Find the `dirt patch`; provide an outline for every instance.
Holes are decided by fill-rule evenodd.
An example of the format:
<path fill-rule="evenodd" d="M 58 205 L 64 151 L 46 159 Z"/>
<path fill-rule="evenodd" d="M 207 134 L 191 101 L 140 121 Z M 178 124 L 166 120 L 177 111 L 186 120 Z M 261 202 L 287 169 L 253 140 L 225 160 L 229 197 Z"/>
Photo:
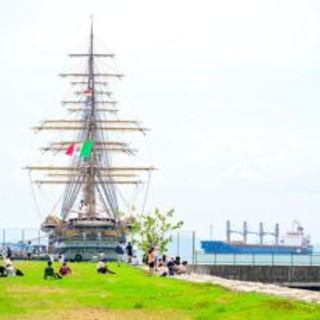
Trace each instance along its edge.
<path fill-rule="evenodd" d="M 185 313 L 168 310 L 155 311 L 139 310 L 114 310 L 98 308 L 80 308 L 76 310 L 59 310 L 51 312 L 39 313 L 39 312 L 28 315 L 19 315 L 18 318 L 20 320 L 62 320 L 105 320 L 105 319 L 112 320 L 119 320 L 126 319 L 124 320 L 137 319 L 142 320 L 146 319 L 158 320 L 169 319 L 169 318 L 177 320 L 182 319 L 184 320 L 191 319 L 191 316 L 189 316 Z M 6 316 L 6 320 L 10 320 L 17 319 L 17 316 L 14 317 Z"/>
<path fill-rule="evenodd" d="M 294 304 L 290 301 L 284 300 L 269 300 L 268 303 L 269 307 L 273 309 L 278 309 L 291 310 L 296 308 Z"/>
<path fill-rule="evenodd" d="M 226 304 L 231 303 L 231 301 L 232 299 L 228 297 L 222 297 L 217 299 L 213 302 L 221 304 Z"/>
<path fill-rule="evenodd" d="M 54 286 L 30 286 L 18 285 L 14 285 L 6 288 L 6 292 L 9 293 L 30 293 L 35 292 L 39 294 L 44 293 L 66 293 L 68 290 Z"/>

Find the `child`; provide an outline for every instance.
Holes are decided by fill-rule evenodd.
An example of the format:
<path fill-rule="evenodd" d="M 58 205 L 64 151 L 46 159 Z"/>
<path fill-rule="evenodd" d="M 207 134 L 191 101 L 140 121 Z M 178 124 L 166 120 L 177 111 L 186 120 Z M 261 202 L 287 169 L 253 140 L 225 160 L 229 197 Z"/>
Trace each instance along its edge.
<path fill-rule="evenodd" d="M 44 271 L 44 278 L 45 280 L 49 277 L 56 279 L 60 279 L 63 278 L 59 274 L 54 272 L 54 268 L 52 266 L 52 261 L 48 261 L 48 264 Z"/>
<path fill-rule="evenodd" d="M 63 263 L 59 270 L 59 274 L 63 276 L 66 275 L 71 274 L 71 270 L 69 266 L 68 267 L 67 262 L 63 262 Z"/>

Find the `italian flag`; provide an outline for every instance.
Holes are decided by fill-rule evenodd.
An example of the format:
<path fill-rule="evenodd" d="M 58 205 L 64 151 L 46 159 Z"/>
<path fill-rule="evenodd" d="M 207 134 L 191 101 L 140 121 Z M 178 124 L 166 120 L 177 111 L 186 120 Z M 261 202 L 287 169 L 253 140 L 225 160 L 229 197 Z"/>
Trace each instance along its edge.
<path fill-rule="evenodd" d="M 93 89 L 91 88 L 86 88 L 88 89 L 84 90 L 84 92 L 87 96 L 88 97 L 92 97 L 93 93 Z"/>
<path fill-rule="evenodd" d="M 73 143 L 69 145 L 65 153 L 67 155 L 72 156 L 75 152 L 80 150 L 80 156 L 84 157 L 85 158 L 90 157 L 94 143 L 93 140 L 87 140 L 82 143 Z"/>

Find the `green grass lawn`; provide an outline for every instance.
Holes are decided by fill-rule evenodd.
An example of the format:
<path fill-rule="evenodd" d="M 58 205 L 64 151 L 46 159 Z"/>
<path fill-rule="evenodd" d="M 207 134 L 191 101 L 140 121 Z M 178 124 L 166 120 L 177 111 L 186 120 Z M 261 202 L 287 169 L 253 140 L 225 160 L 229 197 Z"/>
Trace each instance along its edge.
<path fill-rule="evenodd" d="M 89 263 L 80 263 L 70 264 L 73 274 L 60 280 L 43 280 L 43 270 L 46 264 L 45 262 L 16 262 L 17 267 L 24 271 L 25 277 L 16 277 L 0 278 L 0 319 L 124 319 L 221 319 L 225 320 L 234 319 L 291 319 L 320 319 L 320 306 L 270 296 L 251 293 L 235 293 L 221 287 L 212 285 L 207 283 L 201 284 L 178 280 L 170 278 L 150 277 L 141 269 L 123 265 L 119 268 L 114 264 L 109 264 L 110 269 L 116 271 L 117 275 L 104 275 L 96 273 L 95 264 Z M 57 262 L 54 269 L 58 269 Z"/>

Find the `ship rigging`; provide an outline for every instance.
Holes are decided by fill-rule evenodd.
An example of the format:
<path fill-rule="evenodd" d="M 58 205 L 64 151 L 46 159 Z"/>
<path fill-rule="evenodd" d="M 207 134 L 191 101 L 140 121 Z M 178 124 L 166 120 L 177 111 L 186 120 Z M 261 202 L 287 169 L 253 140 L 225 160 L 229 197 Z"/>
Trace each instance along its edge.
<path fill-rule="evenodd" d="M 42 224 L 42 229 L 49 233 L 49 246 L 53 253 L 63 254 L 70 258 L 90 259 L 102 251 L 112 259 L 116 243 L 125 236 L 124 221 L 129 216 L 120 214 L 119 197 L 123 200 L 124 196 L 120 191 L 120 186 L 136 186 L 143 185 L 154 168 L 148 165 L 137 165 L 117 163 L 119 153 L 125 157 L 132 157 L 136 155 L 138 150 L 131 147 L 131 144 L 120 138 L 114 138 L 114 133 L 144 133 L 148 130 L 140 125 L 140 121 L 129 119 L 119 119 L 117 105 L 109 88 L 110 80 L 122 78 L 122 74 L 108 70 L 103 72 L 97 62 L 101 59 L 113 59 L 114 54 L 95 52 L 93 26 L 92 21 L 88 53 L 75 53 L 68 55 L 72 58 L 85 59 L 85 69 L 78 72 L 62 73 L 63 78 L 70 78 L 76 99 L 65 100 L 61 102 L 72 115 L 77 115 L 71 119 L 64 119 L 45 120 L 33 128 L 36 132 L 40 131 L 59 132 L 62 139 L 51 142 L 40 149 L 44 152 L 49 152 L 55 155 L 62 153 L 66 158 L 70 157 L 69 165 L 37 165 L 25 167 L 29 172 L 36 173 L 37 178 L 32 179 L 32 183 L 39 185 L 64 185 L 60 214 L 50 213 Z M 72 135 L 67 138 L 67 133 L 72 133 Z"/>

